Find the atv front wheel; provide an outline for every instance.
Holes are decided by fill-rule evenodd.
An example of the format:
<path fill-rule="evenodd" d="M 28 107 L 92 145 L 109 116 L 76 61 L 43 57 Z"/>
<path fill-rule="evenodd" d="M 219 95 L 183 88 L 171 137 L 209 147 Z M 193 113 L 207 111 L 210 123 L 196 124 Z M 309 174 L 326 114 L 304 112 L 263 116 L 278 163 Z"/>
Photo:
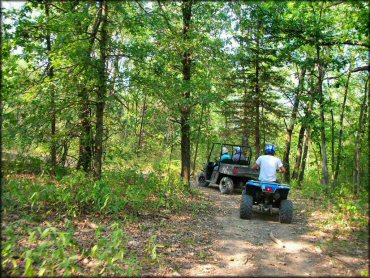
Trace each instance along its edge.
<path fill-rule="evenodd" d="M 207 187 L 209 184 L 210 183 L 206 181 L 206 179 L 205 172 L 204 174 L 203 172 L 199 174 L 197 181 L 198 181 L 198 185 L 201 187 Z"/>
<path fill-rule="evenodd" d="M 234 184 L 232 179 L 228 177 L 224 177 L 220 180 L 219 184 L 219 188 L 221 193 L 224 194 L 228 194 L 232 193 L 234 188 Z"/>
<path fill-rule="evenodd" d="M 280 205 L 279 214 L 279 219 L 281 223 L 288 223 L 288 224 L 292 222 L 293 214 L 293 205 L 292 201 L 288 200 L 282 200 Z"/>
<path fill-rule="evenodd" d="M 242 197 L 242 199 L 240 209 L 240 218 L 243 219 L 251 219 L 252 214 L 253 210 L 253 197 L 243 192 Z"/>

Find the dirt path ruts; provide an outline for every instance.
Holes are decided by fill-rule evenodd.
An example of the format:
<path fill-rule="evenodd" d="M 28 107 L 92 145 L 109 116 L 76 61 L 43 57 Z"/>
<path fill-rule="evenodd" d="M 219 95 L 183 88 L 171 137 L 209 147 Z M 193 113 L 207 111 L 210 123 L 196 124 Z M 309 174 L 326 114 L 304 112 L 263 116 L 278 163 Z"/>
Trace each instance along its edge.
<path fill-rule="evenodd" d="M 314 239 L 307 234 L 308 227 L 305 216 L 300 214 L 303 205 L 294 200 L 295 212 L 292 224 L 280 224 L 277 211 L 274 215 L 255 211 L 252 220 L 240 220 L 239 215 L 239 208 L 241 196 L 240 191 L 230 195 L 222 195 L 214 185 L 207 188 L 200 188 L 215 204 L 216 209 L 214 219 L 214 226 L 217 231 L 217 236 L 212 244 L 213 258 L 204 264 L 194 265 L 189 269 L 180 270 L 181 275 L 192 276 L 307 276 L 346 276 L 359 275 L 359 269 L 353 266 L 342 263 L 335 258 L 323 254 L 319 248 L 312 243 Z M 270 232 L 283 243 L 284 247 L 280 246 L 271 239 Z"/>

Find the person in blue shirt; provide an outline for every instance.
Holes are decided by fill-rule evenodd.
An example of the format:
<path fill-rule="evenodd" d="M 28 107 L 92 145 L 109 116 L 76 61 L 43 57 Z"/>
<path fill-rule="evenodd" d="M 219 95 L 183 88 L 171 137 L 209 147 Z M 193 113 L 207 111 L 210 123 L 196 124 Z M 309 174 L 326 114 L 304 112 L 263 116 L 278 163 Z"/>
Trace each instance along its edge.
<path fill-rule="evenodd" d="M 233 159 L 234 162 L 245 160 L 245 156 L 242 153 L 242 149 L 240 147 L 236 147 L 235 149 L 235 153 L 232 159 Z"/>
<path fill-rule="evenodd" d="M 222 147 L 222 154 L 220 160 L 221 162 L 226 159 L 231 159 L 231 157 L 228 152 L 228 149 L 226 147 Z"/>

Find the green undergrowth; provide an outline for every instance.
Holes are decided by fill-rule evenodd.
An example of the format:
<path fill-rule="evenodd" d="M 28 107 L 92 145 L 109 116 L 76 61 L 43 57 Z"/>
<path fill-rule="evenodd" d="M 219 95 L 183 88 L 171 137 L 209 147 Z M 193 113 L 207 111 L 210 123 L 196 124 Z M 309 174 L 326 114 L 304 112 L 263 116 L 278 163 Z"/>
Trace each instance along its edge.
<path fill-rule="evenodd" d="M 293 183 L 292 197 L 300 199 L 305 210 L 307 210 L 314 221 L 310 220 L 310 224 L 313 225 L 314 232 L 321 232 L 329 236 L 322 238 L 318 243 L 323 250 L 329 253 L 335 251 L 347 254 L 363 254 L 367 254 L 368 242 L 367 244 L 368 234 L 368 214 L 369 210 L 368 199 L 368 192 L 364 189 L 357 195 L 353 194 L 352 184 L 340 183 L 334 190 L 330 184 L 329 187 L 324 187 L 316 177 L 307 177 L 303 185 L 300 187 Z M 363 250 L 358 253 L 357 250 Z"/>
<path fill-rule="evenodd" d="M 92 244 L 85 246 L 82 240 L 75 236 L 75 229 L 71 222 L 67 222 L 63 228 L 58 228 L 48 223 L 46 227 L 35 226 L 21 221 L 16 221 L 3 229 L 2 234 L 4 242 L 2 244 L 2 267 L 6 270 L 8 275 L 17 276 L 51 276 L 92 275 L 121 275 L 128 276 L 139 275 L 141 267 L 138 262 L 137 257 L 133 254 L 128 252 L 126 238 L 122 225 L 114 223 L 107 227 L 99 226 L 91 237 Z"/>
<path fill-rule="evenodd" d="M 15 211 L 29 213 L 41 213 L 50 210 L 54 211 L 56 215 L 63 217 L 67 216 L 74 217 L 88 213 L 96 213 L 119 217 L 123 217 L 128 214 L 139 214 L 144 211 L 156 211 L 162 208 L 166 208 L 176 211 L 182 209 L 186 204 L 186 199 L 192 195 L 192 192 L 187 191 L 185 186 L 180 179 L 174 176 L 161 177 L 151 173 L 147 175 L 139 174 L 133 170 L 128 170 L 121 172 L 107 172 L 101 180 L 96 182 L 89 178 L 82 172 L 76 172 L 64 177 L 58 181 L 53 180 L 48 177 L 15 175 L 17 176 L 8 175 L 5 182 L 3 193 L 3 201 L 5 213 Z"/>
<path fill-rule="evenodd" d="M 155 217 L 165 211 L 172 214 L 190 212 L 194 217 L 207 206 L 195 189 L 188 190 L 176 174 L 162 175 L 128 168 L 121 170 L 115 169 L 105 170 L 101 181 L 94 181 L 82 171 L 67 170 L 69 175 L 59 175 L 55 179 L 40 172 L 22 171 L 26 164 L 22 163 L 16 168 L 6 168 L 2 194 L 2 205 L 4 221 L 2 227 L 2 254 L 3 268 L 8 275 L 27 276 L 115 275 L 124 276 L 140 275 L 142 266 L 147 262 L 139 258 L 135 250 L 128 249 L 125 225 L 142 220 L 142 215 L 151 215 Z M 94 234 L 82 235 L 77 223 L 82 223 L 87 219 L 95 219 Z M 149 244 L 144 251 L 152 263 L 156 247 Z"/>

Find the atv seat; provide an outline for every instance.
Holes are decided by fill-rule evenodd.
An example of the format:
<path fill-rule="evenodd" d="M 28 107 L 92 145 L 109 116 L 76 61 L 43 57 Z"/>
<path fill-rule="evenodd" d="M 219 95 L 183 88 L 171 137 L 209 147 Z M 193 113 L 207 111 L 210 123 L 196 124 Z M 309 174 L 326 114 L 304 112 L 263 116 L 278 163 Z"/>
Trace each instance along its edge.
<path fill-rule="evenodd" d="M 226 164 L 234 164 L 234 161 L 231 159 L 225 159 L 221 161 L 221 163 Z"/>
<path fill-rule="evenodd" d="M 243 160 L 239 160 L 241 161 L 236 161 L 235 164 L 242 165 L 249 165 L 250 164 L 249 161 Z"/>

